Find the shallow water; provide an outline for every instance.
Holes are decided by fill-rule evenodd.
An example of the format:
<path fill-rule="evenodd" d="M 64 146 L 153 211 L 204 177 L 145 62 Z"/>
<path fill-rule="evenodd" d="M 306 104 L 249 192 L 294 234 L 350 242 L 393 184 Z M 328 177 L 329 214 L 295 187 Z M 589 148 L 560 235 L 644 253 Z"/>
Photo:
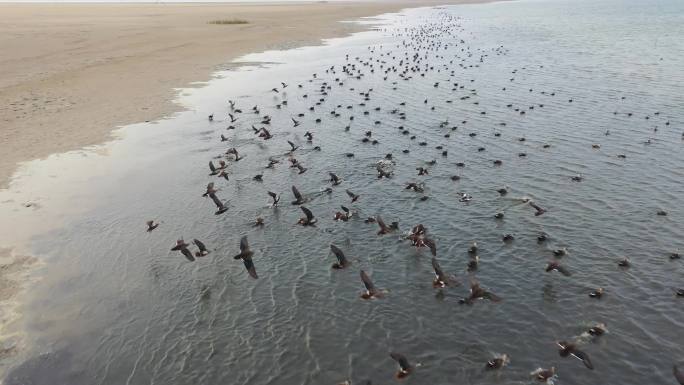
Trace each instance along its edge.
<path fill-rule="evenodd" d="M 671 364 L 684 358 L 680 330 L 684 325 L 684 309 L 672 289 L 684 286 L 682 261 L 670 261 L 667 253 L 683 249 L 681 223 L 684 213 L 684 109 L 684 4 L 675 0 L 607 2 L 528 1 L 420 9 L 386 16 L 381 29 L 331 41 L 327 46 L 246 56 L 242 61 L 266 63 L 223 72 L 205 88 L 186 90 L 180 101 L 190 109 L 169 119 L 123 130 L 121 139 L 95 152 L 62 155 L 28 167 L 1 200 L 7 218 L 29 227 L 45 213 L 66 220 L 65 226 L 32 239 L 30 251 L 46 260 L 24 310 L 28 347 L 26 358 L 4 379 L 6 384 L 335 384 L 347 379 L 391 383 L 395 365 L 387 353 L 393 349 L 424 365 L 404 382 L 412 384 L 529 384 L 529 372 L 538 367 L 557 366 L 559 384 L 672 384 Z M 404 29 L 443 19 L 447 14 L 458 18 L 462 29 L 454 36 L 441 35 L 449 49 L 429 58 L 435 70 L 407 81 L 361 66 L 366 76 L 361 81 L 338 72 L 346 57 L 380 58 L 379 52 L 398 52 Z M 402 232 L 422 222 L 436 241 L 441 267 L 466 281 L 467 246 L 474 240 L 480 245 L 478 281 L 505 299 L 501 303 L 457 304 L 468 291 L 464 286 L 434 291 L 429 252 L 413 248 L 396 233 L 379 237 L 375 226 L 361 219 L 378 213 L 387 221 L 399 220 Z M 597 368 L 589 372 L 578 361 L 558 356 L 554 341 L 576 337 L 594 322 L 607 322 L 609 334 L 582 346 Z M 229 163 L 230 182 L 209 178 L 207 161 L 235 146 L 246 159 Z M 203 240 L 212 253 L 192 264 L 170 249 L 179 237 Z M 292 184 L 312 199 L 306 204 L 319 219 L 315 229 L 295 225 L 302 212 L 290 205 Z M 233 260 L 241 235 L 249 236 L 259 280 L 249 279 L 241 262 Z M 294 155 L 309 170 L 299 176 L 284 159 L 272 170 L 264 170 L 270 156 L 289 151 L 288 139 L 302 146 Z M 369 272 L 377 286 L 391 290 L 384 300 L 361 301 L 360 267 Z M 570 253 L 561 260 L 573 273 L 572 278 L 543 272 L 552 250 L 565 246 Z M 349 205 L 345 187 L 362 196 L 352 207 L 360 215 L 346 223 L 331 220 L 341 204 Z M 210 200 L 199 197 L 212 179 L 230 210 L 218 217 Z M 329 243 L 339 245 L 353 260 L 350 270 L 333 271 Z M 392 152 L 396 162 L 394 178 L 378 180 L 373 163 Z M 500 373 L 485 373 L 482 366 L 495 353 L 508 353 L 513 362 Z M 265 114 L 273 116 L 270 141 L 259 140 L 249 127 Z M 225 130 L 228 98 L 244 110 L 233 131 Z M 427 202 L 403 188 L 407 181 L 425 181 Z M 332 194 L 320 194 L 332 170 L 345 180 Z M 529 197 L 549 211 L 538 218 L 519 198 Z M 323 103 L 310 113 L 324 80 L 332 85 Z M 270 209 L 267 190 L 283 193 L 280 208 Z M 601 301 L 588 298 L 587 292 L 600 286 L 607 290 Z M 428 176 L 417 176 L 415 169 L 436 158 Z M 144 222 L 153 218 L 162 222 L 156 231 L 146 234 Z M 18 208 L 22 199 L 39 201 L 37 209 Z M 289 117 L 306 112 L 300 127 L 293 128 Z M 551 236 L 547 245 L 539 245 L 535 239 L 542 230 Z M 634 266 L 623 271 L 615 263 L 627 256 Z M 268 91 L 282 80 L 290 84 L 278 94 Z M 368 129 L 379 145 L 360 142 Z M 462 190 L 474 196 L 468 204 L 457 201 Z M 456 54 L 465 58 L 464 67 L 448 63 Z M 374 89 L 364 108 L 359 92 Z M 257 215 L 266 219 L 264 228 L 251 227 Z M 511 191 L 503 199 L 495 190 L 507 185 Z M 512 244 L 500 241 L 507 232 L 516 235 Z M 261 105 L 261 115 L 249 114 L 252 105 Z M 306 143 L 303 133 L 314 132 L 313 144 Z M 399 134 L 402 125 L 417 139 Z M 290 104 L 280 110 L 273 107 L 284 99 Z M 231 138 L 228 144 L 217 141 L 221 133 Z M 492 219 L 497 211 L 505 212 L 505 220 Z M 344 78 L 344 87 L 335 86 L 334 77 Z M 407 113 L 402 121 L 392 108 Z M 263 183 L 250 180 L 262 172 Z M 324 70 L 337 64 L 336 75 Z M 459 50 L 470 46 L 471 58 Z M 579 172 L 583 182 L 570 181 Z M 465 88 L 451 91 L 453 82 Z M 438 144 L 449 151 L 443 158 Z"/>

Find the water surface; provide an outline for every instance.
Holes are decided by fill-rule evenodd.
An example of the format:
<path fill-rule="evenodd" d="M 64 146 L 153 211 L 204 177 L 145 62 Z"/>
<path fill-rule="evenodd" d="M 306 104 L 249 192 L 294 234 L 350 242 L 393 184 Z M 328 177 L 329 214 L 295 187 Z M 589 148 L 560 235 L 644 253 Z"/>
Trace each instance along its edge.
<path fill-rule="evenodd" d="M 404 382 L 412 384 L 526 384 L 534 368 L 557 366 L 559 384 L 672 384 L 671 364 L 684 358 L 680 331 L 684 324 L 683 301 L 674 297 L 674 288 L 684 286 L 682 262 L 668 260 L 668 253 L 683 249 L 684 105 L 684 2 L 672 1 L 530 1 L 418 9 L 384 17 L 383 27 L 316 47 L 246 56 L 242 61 L 266 63 L 223 72 L 205 88 L 186 90 L 179 100 L 190 109 L 164 121 L 128 128 L 104 151 L 62 155 L 27 169 L 2 209 L 20 224 L 39 220 L 42 210 L 65 217 L 65 226 L 32 239 L 31 250 L 46 260 L 24 310 L 28 347 L 24 362 L 7 375 L 7 384 L 329 384 L 368 378 L 379 384 L 390 384 L 395 367 L 387 352 L 397 350 L 424 366 Z M 442 21 L 449 17 L 459 18 L 455 34 L 436 37 L 450 48 L 428 57 L 434 70 L 406 81 L 362 65 L 363 79 L 344 76 L 338 68 L 348 58 L 392 60 L 405 29 Z M 399 234 L 376 236 L 377 226 L 363 223 L 365 217 L 380 214 L 388 221 L 398 220 L 402 231 L 423 222 L 437 243 L 441 266 L 466 281 L 467 248 L 473 240 L 480 244 L 478 281 L 505 299 L 500 303 L 457 304 L 467 292 L 466 286 L 434 291 L 429 253 L 399 240 Z M 609 334 L 582 347 L 592 358 L 597 370 L 585 370 L 578 361 L 558 356 L 554 341 L 576 337 L 596 321 L 608 323 Z M 237 147 L 246 159 L 229 165 L 229 182 L 209 178 L 207 163 L 230 147 Z M 213 252 L 192 264 L 170 249 L 179 237 L 202 239 Z M 292 184 L 313 198 L 307 205 L 320 219 L 315 229 L 295 225 L 302 212 L 290 205 Z M 268 157 L 288 151 L 287 139 L 302 146 L 294 155 L 309 170 L 300 176 L 284 162 L 267 171 Z M 259 280 L 249 279 L 241 263 L 232 259 L 242 235 L 249 236 Z M 378 286 L 391 290 L 385 300 L 361 301 L 358 269 L 366 269 Z M 349 201 L 345 187 L 361 195 L 357 218 L 345 223 L 332 221 L 333 213 Z M 552 250 L 565 246 L 570 253 L 561 260 L 573 273 L 572 278 L 543 272 Z M 206 183 L 213 180 L 231 209 L 218 217 L 210 200 L 201 198 Z M 348 271 L 331 271 L 330 242 L 339 246 L 355 260 Z M 396 162 L 394 178 L 378 181 L 373 163 L 392 152 Z M 485 373 L 482 366 L 495 353 L 509 353 L 513 362 L 500 373 Z M 272 115 L 272 140 L 262 141 L 249 128 L 264 114 Z M 234 130 L 225 130 L 229 98 L 244 110 Z M 345 180 L 332 194 L 319 194 L 332 170 Z M 408 181 L 425 181 L 427 202 L 403 187 Z M 549 211 L 538 218 L 520 199 L 527 196 Z M 27 214 L 18 202 L 45 197 L 43 206 Z M 269 208 L 267 190 L 283 193 L 281 207 Z M 598 286 L 607 289 L 603 300 L 591 300 L 587 294 Z M 162 222 L 157 230 L 146 234 L 144 222 L 153 218 Z M 415 169 L 435 159 L 428 176 L 417 176 Z M 627 256 L 633 268 L 619 270 L 616 261 Z M 305 111 L 300 127 L 293 128 L 290 118 Z M 540 231 L 550 235 L 546 246 L 535 242 Z M 360 141 L 369 129 L 378 146 Z M 470 203 L 458 202 L 459 191 L 473 195 Z M 324 81 L 332 86 L 324 97 L 318 89 Z M 265 218 L 264 228 L 252 227 L 255 217 Z M 509 185 L 509 195 L 502 198 L 495 190 Z M 515 242 L 504 244 L 500 237 L 514 233 Z M 359 92 L 372 89 L 365 107 Z M 315 133 L 312 145 L 302 136 L 307 130 Z M 253 105 L 261 106 L 261 115 L 248 113 Z M 264 182 L 253 182 L 252 176 L 263 173 Z M 218 141 L 220 133 L 230 137 L 228 144 Z M 392 109 L 407 113 L 404 121 Z M 504 221 L 491 217 L 501 210 Z M 582 173 L 580 184 L 570 178 Z M 337 74 L 324 71 L 337 65 Z M 411 135 L 400 135 L 402 125 Z"/>

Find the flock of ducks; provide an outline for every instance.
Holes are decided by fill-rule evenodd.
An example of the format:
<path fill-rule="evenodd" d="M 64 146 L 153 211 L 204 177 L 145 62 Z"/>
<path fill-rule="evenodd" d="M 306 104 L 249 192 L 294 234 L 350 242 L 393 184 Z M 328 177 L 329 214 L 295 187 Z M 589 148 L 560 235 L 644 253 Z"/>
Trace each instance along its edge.
<path fill-rule="evenodd" d="M 426 73 L 439 72 L 454 76 L 457 70 L 480 65 L 488 58 L 489 52 L 472 49 L 459 35 L 462 30 L 458 19 L 443 12 L 437 20 L 398 30 L 394 35 L 403 39 L 391 51 L 382 46 L 369 48 L 369 58 L 345 56 L 344 64 L 325 69 L 325 79 L 315 74 L 307 82 L 319 85 L 307 90 L 305 84 L 296 85 L 302 99 L 314 100 L 308 111 L 316 111 L 325 101 L 329 91 L 334 87 L 346 87 L 348 81 L 358 80 L 357 84 L 362 86 L 365 76 L 379 76 L 395 90 L 398 82 L 408 82 L 424 77 Z M 270 156 L 266 169 L 272 169 L 285 162 L 298 174 L 303 174 L 316 165 L 305 165 L 296 158 L 302 146 L 282 138 L 266 111 L 268 107 L 254 106 L 248 109 L 241 109 L 234 100 L 228 104 L 228 130 L 246 129 L 253 131 L 255 140 L 282 142 L 281 152 Z M 435 275 L 431 283 L 435 289 L 462 285 L 456 276 L 447 273 L 439 266 L 437 241 L 430 236 L 427 227 L 422 224 L 417 224 L 400 237 L 415 247 L 428 249 L 432 256 L 430 262 Z M 326 170 L 330 186 L 314 194 L 302 194 L 296 186 L 291 186 L 291 206 L 297 206 L 303 215 L 296 223 L 304 227 L 316 226 L 318 220 L 312 211 L 305 205 L 318 195 L 333 194 L 337 188 L 347 182 L 335 172 Z M 475 241 L 467 251 L 469 258 L 467 265 L 469 292 L 459 302 L 464 305 L 472 305 L 479 301 L 500 302 L 502 298 L 480 285 L 475 277 L 478 267 L 478 246 Z M 236 147 L 231 147 L 218 160 L 209 162 L 210 177 L 229 180 L 231 165 L 244 158 Z M 579 341 L 555 341 L 559 356 L 576 358 L 588 370 L 596 369 L 589 355 L 582 349 Z M 346 187 L 347 202 L 331 215 L 334 221 L 347 222 L 359 213 L 358 205 L 363 205 L 363 197 Z M 239 251 L 233 259 L 241 260 L 249 276 L 254 279 L 259 278 L 254 260 L 256 254 L 250 249 L 248 238 L 245 234 L 239 241 Z M 383 299 L 389 291 L 378 287 L 364 269 L 359 269 L 359 276 L 364 289 L 359 296 L 365 300 Z M 191 243 L 198 249 L 193 253 L 190 245 L 180 238 L 171 250 L 178 251 L 190 262 L 209 254 L 207 247 L 197 238 Z M 397 155 L 388 153 L 376 162 L 377 183 L 382 183 L 382 179 L 393 178 Z M 399 367 L 394 377 L 401 379 L 413 374 L 421 365 L 410 361 L 405 355 L 392 351 L 389 355 Z M 376 126 L 381 126 L 380 107 L 372 108 L 368 106 L 373 97 L 373 89 L 353 90 L 359 94 L 363 115 L 377 115 Z M 545 264 L 545 272 L 572 276 L 571 271 L 561 261 L 567 249 L 553 250 L 554 259 Z M 220 215 L 228 211 L 228 207 L 220 197 L 215 181 L 210 181 L 201 197 L 210 198 L 216 207 L 214 214 Z M 382 236 L 399 231 L 398 221 L 386 223 L 379 214 L 364 219 L 364 223 L 377 225 L 377 235 Z M 342 270 L 351 268 L 352 262 L 338 245 L 330 244 L 330 251 L 336 257 L 331 269 Z M 550 366 L 532 371 L 529 378 L 542 383 L 552 383 L 557 376 L 556 367 Z M 482 363 L 485 370 L 501 370 L 509 364 L 510 356 L 501 353 Z M 467 88 L 468 84 L 453 83 L 448 85 L 454 92 L 463 91 L 467 93 L 459 99 L 465 102 L 477 95 L 477 90 Z M 443 59 L 454 45 L 459 53 L 442 68 L 432 65 L 429 58 L 436 56 Z M 284 82 L 270 90 L 281 101 L 273 108 L 284 109 L 288 104 L 283 91 L 290 86 Z M 523 197 L 520 202 L 529 206 L 534 216 L 553 215 L 538 203 Z M 425 182 L 407 182 L 404 188 L 418 194 L 420 200 L 426 200 Z M 596 323 L 582 334 L 591 338 L 599 338 L 607 331 L 605 323 Z M 307 151 L 321 151 L 321 147 L 314 144 L 316 132 L 312 127 L 305 131 Z M 294 128 L 305 126 L 306 112 L 292 112 L 289 123 Z M 368 129 L 359 140 L 362 144 L 379 145 L 372 129 Z M 521 115 L 545 106 L 540 103 L 524 108 L 509 104 L 508 108 Z M 446 119 L 440 126 L 447 139 L 458 129 Z M 282 205 L 280 193 L 265 191 L 273 208 Z M 404 102 L 394 109 L 384 112 L 405 120 Z M 417 176 L 429 175 L 431 166 L 435 166 L 436 160 L 415 169 Z M 674 365 L 674 376 L 680 385 L 684 385 L 684 373 Z M 604 288 L 597 288 L 588 294 L 590 298 L 600 299 L 605 293 Z M 346 106 L 338 105 L 330 114 L 331 119 L 339 118 Z M 401 125 L 397 131 L 413 140 L 419 140 Z M 461 192 L 458 199 L 462 202 L 469 202 L 473 196 Z M 629 260 L 623 259 L 615 262 L 622 268 L 630 268 Z M 443 157 L 448 157 L 448 151 L 444 145 L 436 146 Z M 160 224 L 148 220 L 148 231 L 154 231 Z M 502 242 L 511 242 L 515 239 L 511 233 L 502 236 Z M 499 47 L 491 51 L 497 55 L 506 55 L 506 49 Z M 580 174 L 570 177 L 573 182 L 581 183 L 584 177 Z M 350 115 L 345 131 L 350 131 L 355 115 Z M 501 187 L 496 191 L 502 196 L 508 195 L 508 187 Z M 263 226 L 266 219 L 259 217 L 254 222 L 254 226 Z M 539 243 L 547 242 L 547 235 L 543 233 L 536 238 Z M 252 177 L 254 182 L 263 182 L 264 174 L 259 174 Z M 684 298 L 684 289 L 678 289 L 674 295 Z M 497 221 L 504 217 L 503 211 L 493 215 Z M 232 140 L 221 133 L 221 143 Z M 503 162 L 495 158 L 493 166 L 502 166 Z M 680 259 L 679 253 L 671 253 L 670 259 Z M 434 88 L 448 86 L 443 83 L 433 83 Z M 433 111 L 428 99 L 422 103 Z M 370 379 L 353 384 L 371 384 Z M 316 118 L 314 126 L 322 122 L 323 118 Z M 350 152 L 345 155 L 353 160 L 354 154 Z M 500 137 L 500 131 L 494 131 L 494 137 Z M 555 92 L 541 92 L 555 97 Z M 625 159 L 627 155 L 617 154 L 618 158 Z M 460 177 L 456 174 L 451 180 L 458 181 Z M 656 215 L 668 215 L 663 211 L 658 211 Z M 217 122 L 212 114 L 207 119 Z M 518 157 L 526 157 L 527 153 L 519 153 Z M 350 111 L 355 107 L 350 105 L 345 108 Z M 463 167 L 464 163 L 457 163 L 455 167 Z M 526 141 L 523 136 L 518 141 Z M 486 148 L 478 148 L 479 153 Z"/>

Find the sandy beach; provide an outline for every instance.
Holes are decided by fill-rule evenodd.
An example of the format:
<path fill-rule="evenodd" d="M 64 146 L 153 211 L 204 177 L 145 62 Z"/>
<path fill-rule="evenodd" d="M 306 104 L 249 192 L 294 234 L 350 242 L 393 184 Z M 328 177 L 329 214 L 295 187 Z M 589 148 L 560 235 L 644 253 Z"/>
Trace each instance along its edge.
<path fill-rule="evenodd" d="M 323 38 L 342 36 L 361 29 L 357 24 L 341 22 L 417 6 L 463 2 L 458 0 L 417 1 L 269 4 L 0 4 L 0 51 L 4 53 L 0 59 L 0 137 L 4 147 L 0 163 L 0 188 L 6 188 L 17 163 L 104 142 L 116 127 L 132 123 L 158 119 L 180 109 L 172 102 L 177 88 L 208 80 L 211 73 L 222 68 L 236 58 L 251 52 L 316 44 Z M 222 19 L 241 19 L 249 23 L 239 25 L 215 25 L 208 22 Z"/>

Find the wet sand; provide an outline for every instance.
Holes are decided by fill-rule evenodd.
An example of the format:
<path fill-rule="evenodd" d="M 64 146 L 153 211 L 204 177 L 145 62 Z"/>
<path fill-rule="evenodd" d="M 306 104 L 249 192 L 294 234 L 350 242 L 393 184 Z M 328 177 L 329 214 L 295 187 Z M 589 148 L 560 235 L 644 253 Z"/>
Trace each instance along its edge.
<path fill-rule="evenodd" d="M 363 28 L 360 24 L 341 22 L 412 7 L 445 3 L 474 2 L 479 0 L 443 0 L 439 1 L 412 1 L 251 5 L 243 4 L 0 4 L 0 13 L 4 16 L 0 28 L 0 67 L 3 75 L 0 79 L 0 138 L 4 146 L 0 162 L 0 188 L 6 188 L 18 162 L 28 161 L 106 141 L 115 127 L 138 122 L 156 120 L 181 109 L 173 101 L 177 87 L 188 87 L 192 82 L 207 81 L 215 70 L 224 69 L 233 60 L 247 53 L 317 44 L 321 39 L 345 35 Z M 214 25 L 207 22 L 218 19 L 241 19 L 249 22 L 241 25 Z"/>

